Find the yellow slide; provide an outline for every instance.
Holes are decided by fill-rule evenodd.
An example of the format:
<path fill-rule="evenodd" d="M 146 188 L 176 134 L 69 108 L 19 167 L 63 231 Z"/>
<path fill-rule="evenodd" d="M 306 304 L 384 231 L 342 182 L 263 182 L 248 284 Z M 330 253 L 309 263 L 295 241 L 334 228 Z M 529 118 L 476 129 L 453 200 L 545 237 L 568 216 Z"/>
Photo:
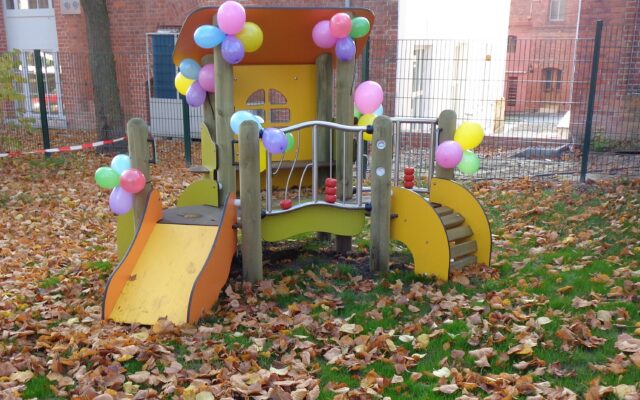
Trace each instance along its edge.
<path fill-rule="evenodd" d="M 152 191 L 149 196 L 142 224 L 126 254 L 108 281 L 103 306 L 103 318 L 119 322 L 152 325 L 160 318 L 166 318 L 175 323 L 195 323 L 217 300 L 219 294 L 227 280 L 233 256 L 236 249 L 236 233 L 234 227 L 237 219 L 233 196 L 229 196 L 222 209 L 209 206 L 180 207 L 163 211 L 157 191 Z"/>

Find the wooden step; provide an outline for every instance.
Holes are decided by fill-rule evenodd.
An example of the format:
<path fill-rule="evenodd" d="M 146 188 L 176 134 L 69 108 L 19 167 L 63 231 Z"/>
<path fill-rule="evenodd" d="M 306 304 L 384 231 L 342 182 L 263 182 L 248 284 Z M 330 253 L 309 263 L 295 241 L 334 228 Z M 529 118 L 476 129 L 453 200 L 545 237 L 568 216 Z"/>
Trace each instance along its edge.
<path fill-rule="evenodd" d="M 450 249 L 450 257 L 454 259 L 469 255 L 475 253 L 477 250 L 477 245 L 475 240 L 470 241 L 454 245 Z"/>
<path fill-rule="evenodd" d="M 451 262 L 450 267 L 452 269 L 460 269 L 465 267 L 471 265 L 475 264 L 477 261 L 477 257 L 474 255 L 470 255 Z"/>
<path fill-rule="evenodd" d="M 461 225 L 466 220 L 461 215 L 456 213 L 451 213 L 453 214 L 446 215 L 442 217 L 441 218 L 442 222 L 447 230 L 448 229 Z"/>
<path fill-rule="evenodd" d="M 466 225 L 462 225 L 451 229 L 446 230 L 448 241 L 450 242 L 459 240 L 471 236 L 473 233 L 470 228 Z"/>
<path fill-rule="evenodd" d="M 436 213 L 441 217 L 447 215 L 452 214 L 453 212 L 453 210 L 445 206 L 443 206 L 435 208 Z"/>

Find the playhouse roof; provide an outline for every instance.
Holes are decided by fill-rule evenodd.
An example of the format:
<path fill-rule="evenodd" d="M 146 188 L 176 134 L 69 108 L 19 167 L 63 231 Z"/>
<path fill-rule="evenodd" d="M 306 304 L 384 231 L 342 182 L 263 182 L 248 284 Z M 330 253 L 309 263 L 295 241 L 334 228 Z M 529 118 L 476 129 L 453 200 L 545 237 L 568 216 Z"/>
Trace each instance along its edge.
<path fill-rule="evenodd" d="M 253 53 L 246 53 L 241 65 L 311 64 L 315 63 L 316 58 L 321 54 L 333 52 L 333 49 L 323 49 L 316 46 L 312 39 L 311 32 L 316 23 L 322 20 L 328 20 L 335 14 L 341 12 L 351 13 L 353 17 L 366 17 L 373 27 L 374 15 L 370 10 L 358 8 L 286 8 L 246 7 L 247 21 L 257 23 L 264 33 L 264 39 L 262 47 Z M 184 58 L 191 58 L 199 61 L 204 55 L 211 54 L 211 50 L 201 48 L 194 43 L 193 35 L 196 29 L 202 25 L 211 25 L 219 7 L 204 7 L 195 10 L 187 18 L 181 30 L 173 55 L 173 61 L 177 66 Z M 366 42 L 367 36 L 355 40 L 357 48 L 357 55 L 361 52 Z"/>

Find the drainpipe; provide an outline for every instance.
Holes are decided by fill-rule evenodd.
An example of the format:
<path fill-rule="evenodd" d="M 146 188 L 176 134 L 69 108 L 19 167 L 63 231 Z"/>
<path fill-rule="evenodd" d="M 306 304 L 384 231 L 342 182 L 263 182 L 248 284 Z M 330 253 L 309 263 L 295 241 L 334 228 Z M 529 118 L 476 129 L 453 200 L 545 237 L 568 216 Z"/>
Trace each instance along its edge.
<path fill-rule="evenodd" d="M 578 45 L 580 24 L 582 4 L 582 0 L 579 0 L 578 4 L 578 8 L 576 26 L 574 44 L 572 59 L 571 81 L 569 97 L 570 105 L 570 110 L 572 109 L 573 103 L 574 86 L 575 82 L 576 65 L 577 49 Z"/>

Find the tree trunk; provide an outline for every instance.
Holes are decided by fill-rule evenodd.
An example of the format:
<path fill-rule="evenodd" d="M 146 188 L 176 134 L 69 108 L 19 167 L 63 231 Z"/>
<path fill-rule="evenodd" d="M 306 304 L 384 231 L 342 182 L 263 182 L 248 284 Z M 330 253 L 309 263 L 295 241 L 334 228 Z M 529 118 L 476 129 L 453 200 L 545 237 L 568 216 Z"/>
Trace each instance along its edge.
<path fill-rule="evenodd" d="M 125 135 L 125 121 L 120 101 L 113 50 L 111 45 L 109 17 L 105 0 L 80 0 L 86 21 L 90 66 L 91 70 L 97 134 L 99 140 L 121 137 Z"/>

